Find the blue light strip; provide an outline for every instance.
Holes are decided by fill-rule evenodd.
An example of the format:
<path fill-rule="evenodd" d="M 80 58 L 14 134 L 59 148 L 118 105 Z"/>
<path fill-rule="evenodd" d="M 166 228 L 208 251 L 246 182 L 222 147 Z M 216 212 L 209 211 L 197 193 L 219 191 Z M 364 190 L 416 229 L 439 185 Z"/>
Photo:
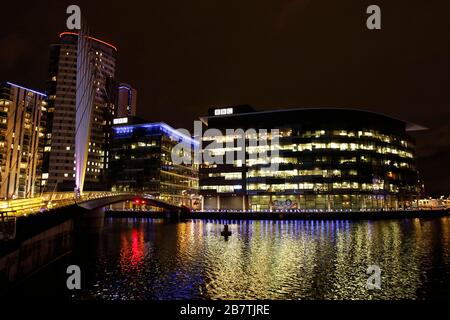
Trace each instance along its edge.
<path fill-rule="evenodd" d="M 47 95 L 43 93 L 27 88 L 10 82 L 6 82 L 7 84 L 18 88 L 23 89 L 30 92 L 43 96 L 47 97 Z"/>
<path fill-rule="evenodd" d="M 181 139 L 190 143 L 191 144 L 198 146 L 199 142 L 196 140 L 186 135 L 171 127 L 165 123 L 161 122 L 157 123 L 143 124 L 139 124 L 130 126 L 120 126 L 114 127 L 114 129 L 117 134 L 121 134 L 132 133 L 134 128 L 159 128 L 161 131 L 166 133 L 175 138 Z"/>

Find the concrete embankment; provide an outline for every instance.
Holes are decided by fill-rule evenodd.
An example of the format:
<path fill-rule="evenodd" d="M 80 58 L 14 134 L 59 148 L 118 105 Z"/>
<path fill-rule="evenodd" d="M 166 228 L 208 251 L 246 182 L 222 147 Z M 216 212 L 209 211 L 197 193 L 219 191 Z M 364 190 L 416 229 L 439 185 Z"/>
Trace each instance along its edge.
<path fill-rule="evenodd" d="M 60 259 L 71 252 L 74 240 L 74 235 L 78 233 L 85 234 L 96 230 L 103 227 L 104 219 L 104 212 L 102 209 L 92 210 L 87 210 L 76 205 L 52 210 L 31 215 L 18 217 L 16 221 L 16 228 L 15 237 L 9 240 L 0 242 L 0 297 L 17 284 L 48 265 Z"/>
<path fill-rule="evenodd" d="M 102 227 L 104 220 L 104 212 L 102 209 L 90 210 L 85 209 L 77 205 L 71 205 L 63 208 L 59 208 L 30 215 L 18 217 L 16 221 L 16 229 L 15 238 L 7 241 L 0 241 L 0 257 L 4 256 L 12 251 L 19 249 L 24 242 L 64 223 L 71 220 L 72 231 L 79 232 L 89 232 L 93 229 L 97 229 Z"/>
<path fill-rule="evenodd" d="M 16 234 L 14 239 L 0 242 L 0 257 L 13 250 L 17 249 L 21 243 L 49 229 L 59 225 L 75 217 L 75 215 L 81 210 L 75 205 L 65 207 L 31 215 L 18 217 L 16 221 Z"/>

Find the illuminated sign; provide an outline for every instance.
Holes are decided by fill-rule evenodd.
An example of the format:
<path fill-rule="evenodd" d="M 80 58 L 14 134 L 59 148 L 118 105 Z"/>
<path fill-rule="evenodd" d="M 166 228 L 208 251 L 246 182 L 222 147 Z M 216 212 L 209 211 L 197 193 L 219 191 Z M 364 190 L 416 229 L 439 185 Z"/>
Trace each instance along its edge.
<path fill-rule="evenodd" d="M 214 110 L 214 114 L 215 116 L 222 115 L 228 115 L 233 114 L 233 108 L 222 108 L 220 109 L 216 109 Z"/>
<path fill-rule="evenodd" d="M 113 119 L 113 124 L 124 124 L 128 123 L 128 118 L 126 117 L 122 118 L 119 118 Z"/>
<path fill-rule="evenodd" d="M 293 209 L 297 209 L 297 203 L 289 199 L 284 200 L 286 201 L 280 200 L 274 200 L 272 203 L 274 209 L 279 210 Z"/>

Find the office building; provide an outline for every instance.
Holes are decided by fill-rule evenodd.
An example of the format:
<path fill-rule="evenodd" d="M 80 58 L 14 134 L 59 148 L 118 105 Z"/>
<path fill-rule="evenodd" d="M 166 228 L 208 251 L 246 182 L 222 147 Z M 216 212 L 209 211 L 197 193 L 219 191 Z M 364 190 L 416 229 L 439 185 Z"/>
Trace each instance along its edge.
<path fill-rule="evenodd" d="M 212 109 L 202 120 L 208 128 L 216 128 L 224 134 L 226 129 L 243 129 L 245 133 L 245 145 L 238 146 L 236 136 L 212 137 L 203 136 L 202 149 L 204 153 L 213 141 L 220 140 L 231 144 L 211 148 L 208 152 L 219 154 L 243 152 L 244 159 L 238 159 L 232 163 L 221 164 L 204 162 L 200 169 L 200 192 L 203 197 L 203 209 L 278 210 L 368 210 L 397 209 L 415 206 L 420 194 L 420 188 L 415 160 L 415 144 L 409 133 L 422 127 L 384 115 L 360 110 L 329 108 L 292 109 L 256 112 L 250 105 Z M 249 144 L 249 138 L 263 139 L 258 129 L 267 129 L 267 137 L 277 136 L 278 144 L 259 145 Z M 248 133 L 248 129 L 256 129 L 256 133 Z M 276 170 L 270 169 L 275 164 Z"/>
<path fill-rule="evenodd" d="M 135 117 L 126 117 L 114 119 L 111 147 L 110 174 L 112 191 L 118 191 L 146 193 L 166 202 L 177 205 L 182 205 L 192 208 L 199 208 L 200 203 L 198 197 L 198 166 L 193 163 L 177 164 L 172 161 L 172 150 L 179 142 L 192 146 L 189 157 L 193 157 L 194 148 L 199 147 L 195 140 L 162 122 L 154 123 L 144 123 Z"/>

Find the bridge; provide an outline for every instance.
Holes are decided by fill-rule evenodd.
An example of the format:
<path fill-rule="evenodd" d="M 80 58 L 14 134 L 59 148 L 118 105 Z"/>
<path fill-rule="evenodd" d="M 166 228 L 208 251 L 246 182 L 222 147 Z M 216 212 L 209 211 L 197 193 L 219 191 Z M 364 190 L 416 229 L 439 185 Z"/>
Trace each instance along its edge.
<path fill-rule="evenodd" d="M 165 202 L 151 195 L 143 193 L 100 192 L 86 192 L 80 197 L 76 197 L 74 192 L 58 192 L 54 193 L 43 194 L 38 197 L 23 199 L 17 199 L 0 201 L 0 241 L 10 239 L 14 239 L 16 234 L 16 219 L 29 216 L 29 217 L 36 216 L 42 213 L 55 211 L 57 216 L 64 215 L 60 209 L 68 208 L 70 212 L 79 207 L 81 210 L 92 211 L 88 216 L 96 217 L 95 210 L 112 204 L 128 201 L 132 201 L 137 203 L 159 208 L 164 210 L 167 218 L 171 219 L 175 213 L 178 218 L 180 214 L 190 212 L 189 207 L 179 206 Z"/>
<path fill-rule="evenodd" d="M 3 217 L 16 217 L 32 215 L 74 205 L 84 209 L 93 210 L 116 203 L 132 200 L 140 200 L 144 202 L 148 205 L 164 209 L 170 211 L 189 211 L 189 208 L 168 203 L 158 199 L 151 195 L 143 193 L 104 192 L 86 192 L 80 197 L 75 197 L 74 192 L 60 192 L 43 194 L 38 197 L 23 199 L 17 199 L 0 201 L 0 215 Z"/>

